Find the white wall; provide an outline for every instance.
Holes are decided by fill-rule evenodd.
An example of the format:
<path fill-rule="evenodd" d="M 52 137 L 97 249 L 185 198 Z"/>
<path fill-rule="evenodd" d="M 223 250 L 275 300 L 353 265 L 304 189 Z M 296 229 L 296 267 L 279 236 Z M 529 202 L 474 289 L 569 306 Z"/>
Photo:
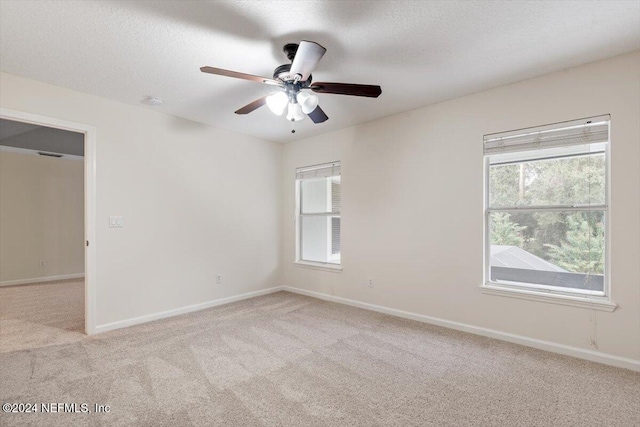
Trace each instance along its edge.
<path fill-rule="evenodd" d="M 0 150 L 0 283 L 80 274 L 84 273 L 84 165 L 82 159 L 72 160 L 6 151 Z M 41 261 L 45 262 L 44 266 L 39 265 Z"/>
<path fill-rule="evenodd" d="M 283 250 L 282 267 L 284 284 L 303 289 L 585 349 L 597 350 L 589 342 L 595 337 L 598 351 L 640 361 L 640 52 L 630 54 L 509 85 L 286 145 L 283 154 Z M 619 308 L 612 313 L 484 294 L 479 290 L 483 277 L 483 135 L 491 133 L 599 115 L 611 113 L 611 273 L 612 295 Z M 342 273 L 320 271 L 294 266 L 295 237 L 292 219 L 295 207 L 293 185 L 296 168 L 336 160 L 342 161 Z M 364 287 L 368 278 L 374 278 L 375 289 Z M 377 100 L 362 100 L 363 109 L 368 102 L 384 102 L 384 94 Z"/>
<path fill-rule="evenodd" d="M 0 105 L 6 108 L 89 125 L 96 128 L 97 242 L 96 292 L 97 302 L 96 322 L 98 326 L 271 287 L 279 284 L 281 146 L 212 127 L 13 75 L 2 72 L 0 76 Z M 109 215 L 123 215 L 124 229 L 108 229 Z M 223 274 L 223 284 L 215 285 L 216 273 Z"/>

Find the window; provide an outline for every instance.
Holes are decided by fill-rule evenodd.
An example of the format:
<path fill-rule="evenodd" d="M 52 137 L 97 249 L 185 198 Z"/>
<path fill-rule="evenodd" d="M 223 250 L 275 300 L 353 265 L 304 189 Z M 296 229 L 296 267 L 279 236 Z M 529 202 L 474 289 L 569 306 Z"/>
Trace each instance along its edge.
<path fill-rule="evenodd" d="M 321 266 L 337 268 L 341 263 L 340 243 L 341 221 L 340 214 L 341 194 L 340 190 L 341 186 L 340 165 L 339 161 L 332 163 L 296 169 L 296 205 L 297 254 L 296 262 L 300 263 L 317 264 Z"/>
<path fill-rule="evenodd" d="M 485 287 L 499 287 L 506 290 L 525 290 L 559 296 L 577 296 L 603 300 L 608 296 L 607 247 L 608 176 L 609 116 L 595 118 L 525 130 L 484 136 L 484 145 L 486 182 L 485 201 Z"/>

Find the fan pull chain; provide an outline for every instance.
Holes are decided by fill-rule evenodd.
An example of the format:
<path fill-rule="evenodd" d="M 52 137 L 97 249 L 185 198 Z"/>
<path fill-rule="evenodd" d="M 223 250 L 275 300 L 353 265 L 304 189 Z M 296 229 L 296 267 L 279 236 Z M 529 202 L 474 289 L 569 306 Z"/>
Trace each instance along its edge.
<path fill-rule="evenodd" d="M 292 118 L 291 121 L 291 133 L 295 133 L 296 132 L 295 129 L 295 119 Z"/>

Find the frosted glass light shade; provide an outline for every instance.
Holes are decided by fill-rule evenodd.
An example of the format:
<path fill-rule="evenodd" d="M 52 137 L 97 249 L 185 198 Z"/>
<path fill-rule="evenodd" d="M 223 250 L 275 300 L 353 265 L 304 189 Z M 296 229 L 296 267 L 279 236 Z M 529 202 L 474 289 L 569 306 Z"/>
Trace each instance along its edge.
<path fill-rule="evenodd" d="M 288 113 L 286 117 L 287 120 L 292 121 L 296 121 L 296 122 L 304 119 L 305 115 L 302 111 L 300 104 L 296 103 L 289 103 L 288 106 Z"/>
<path fill-rule="evenodd" d="M 318 103 L 318 99 L 317 95 L 302 91 L 297 94 L 297 100 L 301 107 L 304 114 L 308 114 L 312 112 L 317 107 Z"/>
<path fill-rule="evenodd" d="M 266 103 L 269 108 L 274 114 L 278 115 L 282 115 L 287 105 L 288 100 L 287 95 L 283 92 L 276 92 L 266 97 Z"/>

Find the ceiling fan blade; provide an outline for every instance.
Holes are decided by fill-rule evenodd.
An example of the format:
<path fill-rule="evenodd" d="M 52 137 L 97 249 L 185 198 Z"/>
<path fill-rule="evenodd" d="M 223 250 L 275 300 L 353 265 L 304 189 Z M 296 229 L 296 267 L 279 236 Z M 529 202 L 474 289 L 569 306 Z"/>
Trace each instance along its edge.
<path fill-rule="evenodd" d="M 325 113 L 320 107 L 321 106 L 317 106 L 312 112 L 308 114 L 309 118 L 316 124 L 324 122 L 329 119 L 328 118 L 328 117 Z"/>
<path fill-rule="evenodd" d="M 260 98 L 248 104 L 236 111 L 235 110 L 235 114 L 244 115 L 242 114 L 247 114 L 259 108 L 264 105 L 265 105 L 266 101 L 268 95 Z"/>
<path fill-rule="evenodd" d="M 313 83 L 310 87 L 311 90 L 317 93 L 338 94 L 355 96 L 372 97 L 377 98 L 381 93 L 381 87 L 376 85 L 349 84 L 347 83 L 331 83 L 319 82 L 317 83 Z"/>
<path fill-rule="evenodd" d="M 217 68 L 213 67 L 206 66 L 199 69 L 203 72 L 207 73 L 225 76 L 237 78 L 256 82 L 269 84 L 274 85 L 280 85 L 277 81 L 269 78 L 242 73 L 234 71 Z"/>
<path fill-rule="evenodd" d="M 324 47 L 314 42 L 306 41 L 301 41 L 298 48 L 291 66 L 290 72 L 293 77 L 297 74 L 301 75 L 300 81 L 306 81 L 326 51 Z"/>

